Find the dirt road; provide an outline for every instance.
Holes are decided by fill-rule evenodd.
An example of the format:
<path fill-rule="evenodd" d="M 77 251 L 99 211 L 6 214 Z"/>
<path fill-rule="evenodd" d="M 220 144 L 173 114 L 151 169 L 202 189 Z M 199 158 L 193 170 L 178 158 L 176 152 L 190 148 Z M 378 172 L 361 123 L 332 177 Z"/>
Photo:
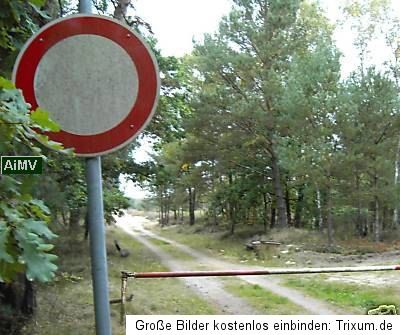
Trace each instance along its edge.
<path fill-rule="evenodd" d="M 145 226 L 152 223 L 144 217 L 140 216 L 131 216 L 127 215 L 118 219 L 118 226 L 157 255 L 163 264 L 172 270 L 181 270 L 194 269 L 200 267 L 211 269 L 260 269 L 260 267 L 250 266 L 242 266 L 210 257 L 203 253 L 175 241 L 160 236 L 146 229 Z M 241 299 L 231 294 L 224 289 L 220 279 L 216 278 L 184 278 L 186 285 L 215 305 L 219 307 L 222 312 L 230 314 L 257 314 L 257 312 Z M 278 277 L 245 276 L 240 278 L 248 283 L 255 284 L 278 295 L 285 297 L 294 303 L 302 307 L 310 314 L 318 314 L 322 315 L 331 314 L 346 314 L 346 312 L 339 310 L 328 304 L 307 296 L 296 290 L 281 285 Z M 154 238 L 173 245 L 177 249 L 193 257 L 192 265 L 186 260 L 184 261 L 174 258 L 149 240 L 149 238 Z"/>

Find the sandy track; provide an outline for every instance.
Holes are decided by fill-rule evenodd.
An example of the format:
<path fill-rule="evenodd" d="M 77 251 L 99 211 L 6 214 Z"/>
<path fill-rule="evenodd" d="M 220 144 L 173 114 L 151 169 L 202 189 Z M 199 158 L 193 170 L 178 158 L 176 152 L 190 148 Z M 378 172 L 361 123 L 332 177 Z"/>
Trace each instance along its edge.
<path fill-rule="evenodd" d="M 127 215 L 118 219 L 118 226 L 147 247 L 158 256 L 163 263 L 172 270 L 188 270 L 188 262 L 176 260 L 161 249 L 150 242 L 147 238 L 155 238 L 159 240 L 173 245 L 178 249 L 194 258 L 196 266 L 203 266 L 209 269 L 261 269 L 260 267 L 252 266 L 240 266 L 236 264 L 210 257 L 207 255 L 175 241 L 160 236 L 144 228 L 144 225 L 151 223 L 146 218 L 139 216 L 131 216 Z M 258 285 L 278 295 L 285 297 L 294 303 L 302 307 L 311 314 L 327 315 L 342 314 L 346 313 L 326 303 L 305 295 L 301 292 L 281 285 L 279 277 L 243 276 L 241 279 L 249 283 Z M 244 303 L 242 299 L 236 297 L 224 290 L 220 281 L 215 278 L 186 278 L 184 280 L 187 286 L 191 288 L 215 304 L 221 307 L 224 312 L 231 314 L 257 314 L 251 307 Z"/>
<path fill-rule="evenodd" d="M 260 314 L 241 299 L 224 290 L 222 283 L 219 280 L 211 278 L 180 278 L 185 282 L 186 286 L 194 291 L 220 310 L 221 313 L 232 314 Z M 148 235 L 142 232 L 134 231 L 125 227 L 120 227 L 126 232 L 145 246 L 159 258 L 163 264 L 173 271 L 177 271 L 182 270 L 184 266 L 181 261 L 175 259 L 165 252 L 160 248 L 152 243 L 147 239 Z"/>

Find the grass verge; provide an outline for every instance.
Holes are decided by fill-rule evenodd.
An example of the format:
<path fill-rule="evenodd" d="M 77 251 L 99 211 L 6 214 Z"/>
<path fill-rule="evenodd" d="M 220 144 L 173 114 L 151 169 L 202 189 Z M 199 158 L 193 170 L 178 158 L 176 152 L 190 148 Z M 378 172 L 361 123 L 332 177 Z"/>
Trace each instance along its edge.
<path fill-rule="evenodd" d="M 128 285 L 128 293 L 134 293 L 134 301 L 127 308 L 127 314 L 211 314 L 216 312 L 209 304 L 187 289 L 183 283 L 178 279 L 170 278 L 164 279 L 130 279 Z M 110 260 L 116 263 L 118 270 L 124 269 L 130 271 L 167 271 L 168 269 L 159 263 L 158 258 L 146 249 L 138 242 L 128 235 L 116 229 L 110 232 L 110 237 L 115 236 L 125 248 L 129 249 L 131 256 L 126 259 L 118 257 L 114 257 L 110 256 Z M 109 275 L 113 283 L 117 280 L 118 286 L 111 290 L 118 296 L 120 289 L 120 281 L 119 272 L 115 271 Z M 127 259 L 129 263 L 125 263 Z"/>
<path fill-rule="evenodd" d="M 54 281 L 37 287 L 37 309 L 36 314 L 30 323 L 24 328 L 24 333 L 34 335 L 74 335 L 78 334 L 95 335 L 94 316 L 89 251 L 88 243 L 68 238 L 59 238 L 55 252 L 60 256 L 59 263 L 59 270 Z M 126 314 L 217 314 L 216 310 L 209 304 L 187 289 L 183 283 L 177 279 L 162 279 L 136 280 L 130 279 L 128 283 L 128 294 L 134 294 L 133 301 L 126 304 Z M 139 243 L 117 229 L 113 228 L 107 231 L 109 284 L 110 299 L 120 298 L 120 270 L 137 271 L 166 271 L 154 255 Z M 120 304 L 111 305 L 113 334 L 125 334 L 125 329 L 119 323 Z M 130 256 L 122 259 L 117 253 L 113 244 L 113 239 L 118 239 L 121 246 L 130 251 Z M 59 232 L 60 236 L 67 236 L 66 232 Z"/>
<path fill-rule="evenodd" d="M 377 288 L 364 285 L 330 282 L 326 281 L 327 276 L 320 276 L 317 278 L 307 279 L 296 277 L 287 278 L 285 282 L 286 285 L 301 290 L 310 295 L 318 299 L 326 301 L 355 314 L 366 314 L 369 309 L 374 308 L 380 305 L 394 304 L 399 310 L 400 306 L 400 290 L 395 287 L 383 287 Z"/>
<path fill-rule="evenodd" d="M 285 264 L 282 260 L 272 256 L 279 255 L 279 247 L 269 246 L 263 246 L 258 257 L 254 252 L 245 250 L 245 242 L 254 237 L 261 237 L 266 239 L 279 241 L 283 243 L 282 248 L 286 245 L 294 245 L 299 246 L 301 250 L 306 250 L 328 254 L 332 254 L 327 247 L 326 236 L 320 232 L 304 229 L 297 229 L 292 227 L 287 229 L 273 229 L 264 234 L 259 228 L 249 225 L 242 225 L 238 226 L 234 235 L 229 234 L 226 227 L 222 226 L 205 226 L 200 223 L 192 226 L 186 225 L 178 225 L 162 228 L 158 226 L 154 228 L 160 235 L 175 239 L 180 242 L 201 249 L 205 249 L 214 254 L 254 264 L 262 264 L 267 263 L 273 266 L 279 266 Z M 393 237 L 387 238 L 387 241 L 379 243 L 366 239 L 354 238 L 349 238 L 341 239 L 335 247 L 334 255 L 364 255 L 370 253 L 380 253 L 399 250 L 400 246 L 400 240 L 396 232 Z"/>
<path fill-rule="evenodd" d="M 293 303 L 288 299 L 275 294 L 262 288 L 261 286 L 248 283 L 240 279 L 232 277 L 221 277 L 217 279 L 223 282 L 225 290 L 236 296 L 244 299 L 248 304 L 252 306 L 261 314 L 273 315 L 274 314 L 286 314 L 290 315 L 295 314 L 307 314 L 307 312 L 301 307 Z M 201 266 L 195 263 L 195 259 L 184 252 L 178 249 L 171 244 L 164 241 L 159 240 L 155 238 L 150 238 L 151 242 L 157 245 L 177 259 L 184 260 L 193 261 L 191 269 L 195 270 L 204 270 Z"/>
<path fill-rule="evenodd" d="M 239 231 L 234 235 L 230 235 L 219 231 L 215 232 L 206 232 L 204 231 L 198 232 L 199 227 L 195 226 L 184 226 L 168 227 L 166 230 L 159 227 L 154 228 L 157 233 L 167 238 L 172 239 L 213 256 L 220 257 L 226 260 L 249 264 L 272 266 L 282 266 L 282 260 L 273 257 L 278 251 L 277 247 L 264 245 L 260 249 L 257 255 L 253 250 L 246 250 L 245 245 L 245 241 L 249 231 L 245 229 L 243 231 Z"/>
<path fill-rule="evenodd" d="M 184 261 L 193 261 L 194 259 L 193 257 L 186 253 L 181 251 L 172 244 L 165 241 L 160 240 L 156 238 L 148 238 L 149 241 L 153 244 L 161 248 L 166 252 L 172 256 L 174 258 Z"/>
<path fill-rule="evenodd" d="M 272 315 L 281 314 L 289 315 L 300 314 L 306 314 L 309 313 L 301 307 L 293 303 L 287 298 L 277 295 L 264 289 L 260 286 L 256 284 L 249 284 L 240 279 L 234 278 L 224 278 L 224 288 L 231 293 L 246 300 L 247 302 L 262 314 Z"/>

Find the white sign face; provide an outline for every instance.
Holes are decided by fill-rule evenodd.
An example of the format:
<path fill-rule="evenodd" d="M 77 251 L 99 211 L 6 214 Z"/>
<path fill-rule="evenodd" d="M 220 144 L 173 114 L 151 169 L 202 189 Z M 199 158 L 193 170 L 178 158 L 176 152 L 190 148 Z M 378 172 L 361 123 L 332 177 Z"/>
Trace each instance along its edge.
<path fill-rule="evenodd" d="M 63 130 L 73 134 L 82 135 L 93 135 L 101 133 L 113 128 L 127 117 L 136 101 L 138 90 L 138 76 L 136 68 L 131 58 L 125 50 L 115 42 L 101 36 L 81 34 L 67 38 L 52 46 L 44 55 L 38 65 L 34 79 L 34 86 L 35 96 L 39 106 L 49 111 L 53 119 L 60 125 Z M 103 113 L 99 113 L 99 109 L 103 110 Z"/>

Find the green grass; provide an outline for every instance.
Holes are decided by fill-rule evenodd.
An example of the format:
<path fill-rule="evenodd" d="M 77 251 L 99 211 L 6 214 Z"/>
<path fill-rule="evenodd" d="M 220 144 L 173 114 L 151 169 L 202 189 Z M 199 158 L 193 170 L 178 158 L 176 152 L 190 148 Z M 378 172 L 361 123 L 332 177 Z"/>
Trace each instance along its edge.
<path fill-rule="evenodd" d="M 248 304 L 252 306 L 261 314 L 266 314 L 270 315 L 275 314 L 307 314 L 307 312 L 301 307 L 293 303 L 288 299 L 275 294 L 262 288 L 261 286 L 248 283 L 246 281 L 236 278 L 221 277 L 217 279 L 223 281 L 225 289 L 234 295 L 244 299 Z M 174 258 L 182 260 L 194 260 L 193 258 L 171 244 L 167 242 L 152 238 L 151 242 L 162 248 L 165 251 L 171 254 Z M 193 270 L 202 268 L 200 265 L 194 264 Z"/>
<path fill-rule="evenodd" d="M 165 237 L 172 239 L 213 256 L 221 257 L 226 260 L 250 264 L 273 266 L 278 266 L 282 265 L 281 260 L 271 257 L 277 253 L 278 247 L 262 245 L 258 256 L 252 251 L 245 250 L 245 241 L 250 233 L 248 229 L 243 228 L 234 235 L 230 235 L 219 231 L 213 232 L 198 231 L 198 226 L 182 226 L 168 227 L 167 229 L 155 228 L 156 232 Z"/>
<path fill-rule="evenodd" d="M 148 240 L 153 244 L 161 248 L 166 252 L 172 256 L 174 258 L 185 261 L 185 260 L 189 261 L 193 261 L 194 259 L 193 257 L 182 251 L 178 248 L 172 244 L 165 241 L 160 240 L 156 238 L 149 238 Z"/>
<path fill-rule="evenodd" d="M 80 241 L 74 239 L 68 240 L 64 238 L 59 238 L 56 242 L 55 252 L 59 257 L 58 264 L 59 270 L 54 281 L 47 284 L 43 284 L 37 285 L 37 311 L 32 321 L 22 333 L 30 334 L 63 335 L 71 335 L 79 333 L 86 334 L 94 334 L 94 318 L 90 266 L 90 261 L 88 255 L 88 246 L 86 242 Z M 59 235 L 64 234 L 67 232 L 59 232 Z"/>
<path fill-rule="evenodd" d="M 67 240 L 61 237 L 57 242 L 57 247 L 55 251 L 60 257 L 58 264 L 59 268 L 55 282 L 37 286 L 37 304 L 38 308 L 35 316 L 23 331 L 24 334 L 39 335 L 74 335 L 79 334 L 94 335 L 94 316 L 89 253 L 88 243 L 76 240 Z M 126 304 L 126 314 L 219 314 L 213 307 L 185 287 L 184 283 L 177 279 L 155 279 L 141 280 L 128 279 L 128 294 L 134 294 L 133 301 Z M 116 229 L 110 229 L 107 233 L 107 240 L 110 299 L 120 298 L 120 270 L 137 271 L 165 271 L 166 269 L 151 252 L 127 235 Z M 125 329 L 119 323 L 120 304 L 111 305 L 113 335 L 125 334 Z M 118 255 L 112 241 L 117 238 L 121 246 L 130 251 L 130 257 L 122 258 Z M 67 233 L 62 231 L 61 236 Z"/>
<path fill-rule="evenodd" d="M 271 229 L 267 234 L 263 234 L 260 227 L 249 225 L 238 225 L 234 235 L 229 235 L 229 229 L 226 225 L 214 226 L 205 225 L 200 222 L 192 226 L 186 225 L 177 225 L 164 228 L 163 229 L 158 226 L 154 229 L 161 235 L 175 239 L 180 242 L 184 243 L 199 249 L 205 249 L 215 255 L 222 255 L 233 260 L 238 260 L 261 265 L 265 263 L 271 264 L 271 266 L 279 266 L 284 264 L 278 260 L 271 257 L 276 254 L 280 247 L 267 246 L 263 246 L 259 257 L 257 258 L 253 252 L 244 250 L 244 245 L 246 241 L 256 235 L 266 237 L 267 239 L 279 241 L 287 245 L 292 244 L 300 246 L 302 250 L 310 250 L 325 253 L 329 251 L 327 247 L 327 239 L 325 235 L 319 231 L 304 229 L 291 228 L 285 229 Z M 393 233 L 391 237 L 387 237 L 386 242 L 378 243 L 369 240 L 352 237 L 340 238 L 339 235 L 334 250 L 335 253 L 345 255 L 362 255 L 368 253 L 376 253 L 399 250 L 400 246 L 399 233 Z M 224 249 L 224 253 L 219 251 Z"/>
<path fill-rule="evenodd" d="M 307 312 L 301 307 L 291 302 L 288 298 L 282 297 L 264 289 L 260 285 L 247 283 L 240 279 L 234 278 L 224 278 L 224 288 L 231 293 L 246 300 L 248 303 L 261 313 L 269 315 L 280 314 L 285 314 L 289 315 L 298 314 L 307 314 Z"/>
<path fill-rule="evenodd" d="M 134 294 L 134 301 L 127 306 L 127 314 L 211 314 L 216 312 L 209 304 L 187 289 L 179 279 L 167 279 L 130 279 L 128 283 L 128 293 Z M 120 243 L 131 252 L 131 256 L 125 259 L 117 256 L 110 257 L 110 260 L 116 263 L 116 267 L 120 270 L 124 269 L 130 271 L 167 271 L 168 269 L 161 265 L 157 257 L 151 253 L 140 244 L 127 235 L 120 231 L 116 230 L 109 234 L 116 237 Z M 114 289 L 116 295 L 119 296 L 120 287 L 119 272 L 110 273 L 111 278 L 115 277 L 113 281 L 119 283 Z"/>
<path fill-rule="evenodd" d="M 330 282 L 326 281 L 327 276 L 300 277 L 291 275 L 292 276 L 282 276 L 284 285 L 298 289 L 311 296 L 323 301 L 329 302 L 346 311 L 356 314 L 364 314 L 370 309 L 383 304 L 395 304 L 400 310 L 400 289 L 395 287 L 374 287 L 358 284 Z M 159 234 L 187 245 L 199 250 L 204 251 L 215 257 L 221 257 L 227 260 L 237 262 L 244 261 L 248 264 L 253 264 L 269 266 L 285 266 L 283 257 L 276 259 L 271 256 L 279 253 L 279 249 L 274 247 L 265 248 L 261 258 L 256 260 L 254 253 L 244 250 L 245 237 L 249 235 L 245 228 L 235 236 L 229 236 L 220 232 L 207 231 L 197 226 L 176 226 L 165 229 L 155 228 Z M 305 236 L 302 231 L 285 230 L 273 232 L 269 238 L 291 244 L 303 245 L 303 249 L 310 249 L 315 250 L 324 244 L 319 235 Z M 263 310 L 263 297 L 259 301 L 260 305 L 258 307 L 254 305 L 260 292 L 261 288 L 248 286 L 242 282 L 235 284 L 234 294 L 252 299 L 252 304 L 258 309 Z M 369 249 L 371 243 L 360 240 L 358 244 L 343 244 L 343 253 L 357 253 L 367 250 L 366 245 Z M 270 311 L 264 311 L 268 314 L 275 313 Z M 387 250 L 380 246 L 382 250 Z"/>
<path fill-rule="evenodd" d="M 306 279 L 292 276 L 292 277 L 286 279 L 285 285 L 299 289 L 312 296 L 318 299 L 329 302 L 339 307 L 356 314 L 365 314 L 370 309 L 381 305 L 394 304 L 399 310 L 400 306 L 400 289 L 393 287 L 385 287 L 375 288 L 364 285 L 330 282 L 326 281 L 326 276 L 319 276 L 318 278 Z"/>

